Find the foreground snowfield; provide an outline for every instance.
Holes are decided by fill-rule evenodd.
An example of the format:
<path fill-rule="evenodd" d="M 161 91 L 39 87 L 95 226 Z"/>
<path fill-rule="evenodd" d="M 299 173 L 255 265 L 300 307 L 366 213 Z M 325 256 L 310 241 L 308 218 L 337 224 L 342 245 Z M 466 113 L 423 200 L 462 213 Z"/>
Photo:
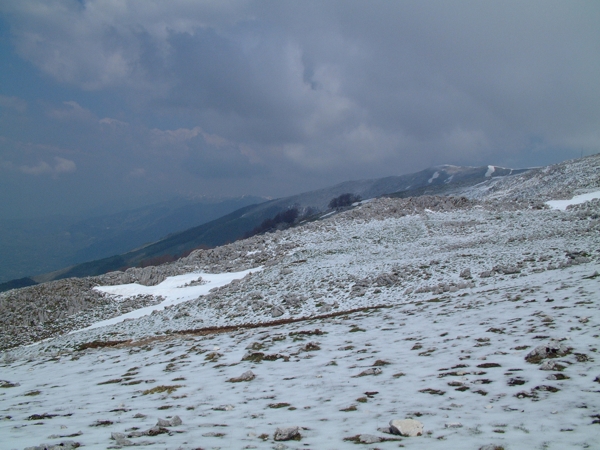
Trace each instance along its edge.
<path fill-rule="evenodd" d="M 95 310 L 93 305 L 64 319 L 50 340 L 5 351 L 0 362 L 0 448 L 19 449 L 46 444 L 102 449 L 138 445 L 153 449 L 282 448 L 340 449 L 351 448 L 477 449 L 484 448 L 533 449 L 600 448 L 600 360 L 597 352 L 600 334 L 600 201 L 593 200 L 561 210 L 549 209 L 540 202 L 488 201 L 424 197 L 413 199 L 381 199 L 359 205 L 355 209 L 293 229 L 254 238 L 217 249 L 195 252 L 174 265 L 176 275 L 154 286 L 113 283 L 120 275 L 106 275 L 107 286 L 88 284 L 102 302 Z M 424 424 L 424 435 L 407 438 L 389 434 L 389 420 L 415 418 Z M 285 427 L 299 427 L 301 440 L 275 441 L 275 431 Z M 537 347 L 562 349 L 557 354 L 525 359 Z M 134 305 L 140 295 L 145 307 L 122 314 L 120 304 Z M 516 191 L 514 179 L 503 182 Z"/>
<path fill-rule="evenodd" d="M 2 378 L 20 385 L 3 389 L 0 403 L 4 419 L 0 424 L 5 448 L 22 448 L 42 443 L 74 440 L 89 448 L 119 447 L 110 433 L 151 429 L 159 418 L 181 417 L 183 424 L 166 428 L 172 433 L 132 438 L 131 442 L 144 442 L 151 448 L 273 448 L 276 427 L 301 426 L 302 441 L 284 442 L 290 448 L 353 448 L 353 442 L 343 440 L 361 434 L 396 438 L 380 431 L 391 419 L 413 417 L 425 424 L 425 436 L 379 443 L 369 448 L 405 448 L 476 449 L 489 443 L 509 448 L 598 448 L 600 403 L 599 367 L 597 353 L 599 329 L 597 307 L 600 277 L 592 274 L 600 268 L 596 263 L 503 280 L 464 292 L 331 318 L 278 326 L 199 336 L 162 337 L 133 344 L 18 361 L 1 367 Z M 524 361 L 527 353 L 550 338 L 566 339 L 563 343 L 573 348 L 572 353 L 555 360 L 566 367 L 562 372 L 540 370 L 540 366 Z M 252 381 L 233 383 L 226 381 L 250 370 L 257 376 Z M 380 374 L 357 376 L 371 368 L 382 369 Z M 150 392 L 160 386 L 173 388 L 172 392 Z"/>

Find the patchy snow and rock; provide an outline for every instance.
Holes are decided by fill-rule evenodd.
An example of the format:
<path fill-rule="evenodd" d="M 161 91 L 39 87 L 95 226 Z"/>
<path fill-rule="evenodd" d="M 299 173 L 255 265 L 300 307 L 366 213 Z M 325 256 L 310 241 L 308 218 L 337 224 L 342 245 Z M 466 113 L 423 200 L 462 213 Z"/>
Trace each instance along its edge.
<path fill-rule="evenodd" d="M 149 270 L 58 282 L 0 294 L 3 327 L 0 377 L 0 436 L 9 449 L 58 445 L 115 448 L 137 445 L 160 449 L 235 448 L 355 448 L 356 443 L 383 448 L 474 449 L 487 448 L 595 448 L 600 427 L 600 361 L 598 357 L 600 270 L 600 201 L 592 200 L 560 211 L 543 205 L 551 193 L 573 197 L 573 189 L 598 190 L 595 158 L 537 171 L 533 178 L 522 175 L 503 181 L 494 178 L 472 197 L 383 198 L 299 227 L 252 238 L 212 250 L 198 250 L 177 262 Z M 523 188 L 520 199 L 511 198 L 519 182 Z M 401 430 L 419 422 L 415 433 Z M 32 346 L 22 346 L 42 338 L 51 338 Z"/>
<path fill-rule="evenodd" d="M 135 283 L 123 285 L 103 286 L 98 286 L 93 289 L 114 296 L 118 299 L 129 298 L 139 296 L 151 296 L 164 299 L 161 303 L 138 309 L 116 317 L 95 323 L 84 330 L 107 326 L 149 315 L 156 311 L 161 311 L 168 307 L 192 300 L 207 294 L 213 289 L 217 289 L 230 283 L 234 280 L 238 280 L 253 272 L 261 270 L 260 268 L 237 272 L 220 274 L 194 273 L 169 277 L 157 285 L 151 286 L 146 286 Z M 200 279 L 203 283 L 194 283 Z"/>

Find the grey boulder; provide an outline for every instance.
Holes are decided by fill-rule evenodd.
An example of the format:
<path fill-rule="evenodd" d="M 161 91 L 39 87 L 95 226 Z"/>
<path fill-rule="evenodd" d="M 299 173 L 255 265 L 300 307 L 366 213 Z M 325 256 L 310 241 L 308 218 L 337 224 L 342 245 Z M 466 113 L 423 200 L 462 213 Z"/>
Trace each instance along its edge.
<path fill-rule="evenodd" d="M 396 419 L 390 421 L 390 431 L 394 434 L 409 437 L 421 436 L 423 433 L 423 429 L 424 425 L 420 422 L 416 420 L 412 419 L 406 419 L 400 420 Z"/>
<path fill-rule="evenodd" d="M 274 440 L 279 441 L 298 440 L 301 436 L 299 430 L 300 430 L 298 426 L 293 426 L 295 427 L 277 428 L 274 434 Z"/>

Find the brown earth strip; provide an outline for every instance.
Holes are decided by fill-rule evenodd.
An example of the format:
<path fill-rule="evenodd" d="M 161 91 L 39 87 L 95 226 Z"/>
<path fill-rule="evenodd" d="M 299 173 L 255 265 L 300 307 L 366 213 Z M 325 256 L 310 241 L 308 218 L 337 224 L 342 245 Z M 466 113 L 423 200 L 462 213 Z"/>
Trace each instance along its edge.
<path fill-rule="evenodd" d="M 174 331 L 168 335 L 156 336 L 149 337 L 138 340 L 102 341 L 94 341 L 80 344 L 77 348 L 79 350 L 84 350 L 89 348 L 120 347 L 142 346 L 152 342 L 168 340 L 177 337 L 189 335 L 200 336 L 233 332 L 249 329 L 272 327 L 294 323 L 332 318 L 355 313 L 394 307 L 391 305 L 376 305 L 329 313 L 327 314 L 305 317 L 281 319 L 267 322 L 250 323 L 230 326 L 211 327 Z"/>

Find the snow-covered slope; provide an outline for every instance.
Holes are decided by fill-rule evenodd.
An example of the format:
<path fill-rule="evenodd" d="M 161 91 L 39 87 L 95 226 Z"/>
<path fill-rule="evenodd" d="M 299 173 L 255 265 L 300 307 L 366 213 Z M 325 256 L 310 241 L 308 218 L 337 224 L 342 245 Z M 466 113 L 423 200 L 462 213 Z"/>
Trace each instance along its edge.
<path fill-rule="evenodd" d="M 5 348 L 47 336 L 47 341 L 4 351 L 0 373 L 0 434 L 7 449 L 72 441 L 90 448 L 119 448 L 138 444 L 157 449 L 238 448 L 352 448 L 362 441 L 368 448 L 463 449 L 495 448 L 595 448 L 600 431 L 600 361 L 598 357 L 600 275 L 600 199 L 557 210 L 545 206 L 549 194 L 569 184 L 574 189 L 599 190 L 600 182 L 565 180 L 569 177 L 595 177 L 595 165 L 578 163 L 577 168 L 565 167 L 559 180 L 556 169 L 545 171 L 549 178 L 511 180 L 505 196 L 494 186 L 494 200 L 438 197 L 374 200 L 345 212 L 289 230 L 255 237 L 212 250 L 200 250 L 168 266 L 56 284 L 43 291 L 49 307 L 60 309 L 59 288 L 89 299 L 77 313 L 64 315 L 50 326 L 18 327 L 17 319 L 27 298 L 25 289 L 1 295 L 0 305 L 15 318 L 1 338 Z M 390 433 L 390 419 L 417 419 L 425 426 L 422 437 L 402 437 Z M 300 440 L 275 441 L 277 428 L 299 427 Z M 525 201 L 507 201 L 521 182 Z M 557 183 L 553 190 L 542 183 Z"/>
<path fill-rule="evenodd" d="M 471 198 L 509 200 L 535 200 L 540 201 L 569 199 L 576 195 L 598 190 L 600 183 L 600 153 L 590 156 L 549 166 L 537 168 L 512 176 L 493 178 L 483 183 L 463 189 L 460 194 Z"/>

